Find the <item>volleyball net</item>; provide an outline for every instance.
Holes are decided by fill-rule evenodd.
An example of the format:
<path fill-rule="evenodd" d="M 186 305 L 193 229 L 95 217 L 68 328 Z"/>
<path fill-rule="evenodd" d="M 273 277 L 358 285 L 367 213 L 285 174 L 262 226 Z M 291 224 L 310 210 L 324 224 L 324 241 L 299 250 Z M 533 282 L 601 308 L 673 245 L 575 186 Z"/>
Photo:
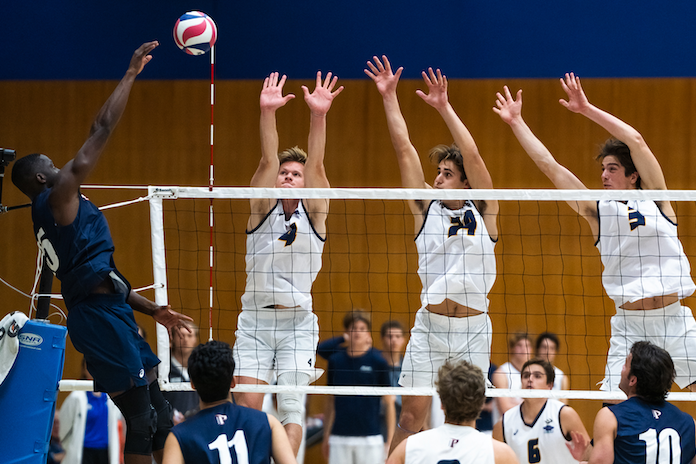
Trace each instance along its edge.
<path fill-rule="evenodd" d="M 597 385 L 604 377 L 610 334 L 609 320 L 617 310 L 602 286 L 602 263 L 588 224 L 569 207 L 566 201 L 631 200 L 672 200 L 679 220 L 679 236 L 687 256 L 696 256 L 696 237 L 691 226 L 696 217 L 694 191 L 457 190 L 383 189 L 272 189 L 180 187 L 149 187 L 153 274 L 156 302 L 192 317 L 200 332 L 200 342 L 212 338 L 233 344 L 246 281 L 246 233 L 250 198 L 331 199 L 321 269 L 312 288 L 313 308 L 319 319 L 321 341 L 344 333 L 342 321 L 347 311 L 361 310 L 371 314 L 373 345 L 381 348 L 379 329 L 385 321 L 398 320 L 408 334 L 421 303 L 421 281 L 419 277 L 413 214 L 405 200 L 498 200 L 501 208 L 497 219 L 499 238 L 495 246 L 496 280 L 489 294 L 489 313 L 493 330 L 491 361 L 498 365 L 508 361 L 508 337 L 517 332 L 527 333 L 532 343 L 541 332 L 554 332 L 561 342 L 554 364 L 570 376 L 571 391 L 526 391 L 491 389 L 488 396 L 540 396 L 581 399 L 620 399 L 623 394 L 599 392 Z M 278 392 L 290 389 L 307 393 L 354 394 L 432 394 L 435 390 L 374 387 L 325 387 L 325 376 L 309 387 L 245 385 L 235 387 L 240 391 Z M 166 329 L 158 325 L 156 337 L 160 381 L 164 390 L 189 390 L 189 384 L 169 382 L 171 341 Z M 694 400 L 689 393 L 672 393 L 671 399 Z M 75 384 L 68 388 L 83 388 Z"/>

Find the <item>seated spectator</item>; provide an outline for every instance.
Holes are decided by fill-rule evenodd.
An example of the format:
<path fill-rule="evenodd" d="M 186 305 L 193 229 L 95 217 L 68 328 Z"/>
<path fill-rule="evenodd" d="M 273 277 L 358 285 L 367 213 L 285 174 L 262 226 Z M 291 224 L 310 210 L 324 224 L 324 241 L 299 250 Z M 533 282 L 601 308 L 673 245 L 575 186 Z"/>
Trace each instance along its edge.
<path fill-rule="evenodd" d="M 171 352 L 171 360 L 169 378 L 169 382 L 181 382 L 186 383 L 190 382 L 188 371 L 188 359 L 192 351 L 199 343 L 199 330 L 198 326 L 192 323 L 187 323 L 191 329 L 191 332 L 182 328 L 174 328 L 170 330 Z M 199 405 L 199 400 L 196 392 L 186 391 L 168 391 L 163 393 L 164 397 L 168 400 L 172 407 L 173 421 L 175 425 L 181 422 L 187 417 L 198 411 Z"/>

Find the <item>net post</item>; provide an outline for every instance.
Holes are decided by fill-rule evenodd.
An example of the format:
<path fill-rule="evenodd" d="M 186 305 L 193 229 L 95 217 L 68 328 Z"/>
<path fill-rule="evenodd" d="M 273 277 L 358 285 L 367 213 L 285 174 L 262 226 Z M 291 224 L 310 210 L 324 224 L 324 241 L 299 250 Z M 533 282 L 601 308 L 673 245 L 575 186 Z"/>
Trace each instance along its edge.
<path fill-rule="evenodd" d="M 163 206 L 163 200 L 162 196 L 157 195 L 155 187 L 149 186 L 149 196 L 151 235 L 151 241 L 153 269 L 153 278 L 155 289 L 155 304 L 162 306 L 166 306 L 168 302 L 166 275 L 166 263 L 164 233 Z M 156 322 L 156 336 L 157 354 L 161 362 L 158 368 L 158 380 L 167 382 L 169 378 L 170 366 L 170 355 L 169 336 L 166 327 Z"/>

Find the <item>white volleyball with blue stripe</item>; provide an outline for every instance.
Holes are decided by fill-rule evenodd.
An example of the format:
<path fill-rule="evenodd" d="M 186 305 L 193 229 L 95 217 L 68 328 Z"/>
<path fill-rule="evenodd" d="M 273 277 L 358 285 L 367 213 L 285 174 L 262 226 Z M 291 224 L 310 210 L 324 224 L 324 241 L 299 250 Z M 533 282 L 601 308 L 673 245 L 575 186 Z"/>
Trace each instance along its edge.
<path fill-rule="evenodd" d="M 176 22 L 173 33 L 175 42 L 180 49 L 191 55 L 201 55 L 207 53 L 215 43 L 217 38 L 217 28 L 215 23 L 212 18 L 202 12 L 196 11 L 189 11 L 181 16 Z"/>

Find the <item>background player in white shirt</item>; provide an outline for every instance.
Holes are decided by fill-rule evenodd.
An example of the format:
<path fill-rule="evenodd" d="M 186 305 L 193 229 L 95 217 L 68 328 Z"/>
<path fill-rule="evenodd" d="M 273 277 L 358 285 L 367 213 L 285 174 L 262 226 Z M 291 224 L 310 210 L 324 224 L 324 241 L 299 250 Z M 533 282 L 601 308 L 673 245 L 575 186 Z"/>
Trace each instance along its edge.
<path fill-rule="evenodd" d="M 312 311 L 311 286 L 320 268 L 329 203 L 327 199 L 301 201 L 297 199 L 251 199 L 251 216 L 247 225 L 247 285 L 242 300 L 242 311 L 238 320 L 235 346 L 236 382 L 240 384 L 270 383 L 275 370 L 280 385 L 307 385 L 317 377 L 314 365 L 318 340 L 318 327 L 316 315 Z M 315 88 L 312 93 L 303 85 L 304 97 L 311 113 L 307 155 L 297 147 L 285 151 L 279 155 L 275 112 L 295 96 L 281 94 L 287 77 L 274 73 L 265 79 L 260 98 L 261 115 L 260 122 L 262 156 L 251 182 L 251 187 L 302 188 L 330 188 L 323 164 L 326 139 L 326 116 L 335 97 L 343 90 L 342 85 L 336 89 L 337 77 L 328 73 L 324 81 L 318 71 Z M 301 394 L 278 394 L 278 411 L 296 455 L 302 439 L 303 406 Z M 235 393 L 237 404 L 261 410 L 263 403 L 263 393 Z"/>
<path fill-rule="evenodd" d="M 414 216 L 414 229 L 419 257 L 419 273 L 423 286 L 421 302 L 402 367 L 400 385 L 411 387 L 433 386 L 436 369 L 449 359 L 468 359 L 487 373 L 489 364 L 492 327 L 488 313 L 488 294 L 496 276 L 496 263 L 493 248 L 498 236 L 497 225 L 498 201 L 470 201 L 460 200 L 436 201 L 409 200 L 408 204 Z M 417 91 L 417 95 L 439 112 L 451 132 L 456 145 L 436 147 L 430 154 L 438 164 L 438 174 L 434 181 L 434 189 L 493 188 L 491 177 L 471 135 L 448 101 L 446 77 L 431 68 L 422 74 L 429 93 Z M 407 125 L 401 112 L 396 89 L 403 67 L 394 73 L 386 56 L 373 58 L 365 72 L 375 83 L 382 96 L 389 130 L 396 153 L 404 188 L 432 188 L 426 181 L 419 156 L 409 137 Z M 398 426 L 391 444 L 391 450 L 406 437 L 420 430 L 426 418 L 431 397 L 404 396 Z"/>
<path fill-rule="evenodd" d="M 481 369 L 462 360 L 451 364 L 448 360 L 438 371 L 437 389 L 445 415 L 445 425 L 410 436 L 400 443 L 388 458 L 387 464 L 426 464 L 442 462 L 464 464 L 468 463 L 485 464 L 515 464 L 519 462 L 509 446 L 473 428 L 485 401 L 486 382 Z"/>
<path fill-rule="evenodd" d="M 528 335 L 523 332 L 518 332 L 511 335 L 508 339 L 509 361 L 501 365 L 493 375 L 492 380 L 493 385 L 497 388 L 508 389 L 523 389 L 521 375 L 523 366 L 532 356 L 532 345 Z M 495 399 L 496 406 L 493 416 L 494 425 L 506 411 L 521 403 L 522 399 L 513 397 L 499 397 Z"/>
<path fill-rule="evenodd" d="M 520 462 L 537 463 L 578 463 L 568 447 L 574 434 L 579 434 L 585 442 L 589 442 L 589 436 L 577 412 L 559 401 L 545 398 L 525 398 L 522 403 L 505 412 L 502 419 L 493 428 L 493 438 L 503 440 L 512 447 Z M 522 387 L 528 389 L 552 389 L 554 382 L 554 368 L 549 362 L 539 359 L 533 359 L 526 362 L 522 369 Z M 587 452 L 582 456 L 578 456 L 583 460 L 588 460 L 590 450 L 583 446 L 582 450 Z"/>
<path fill-rule="evenodd" d="M 649 340 L 670 352 L 676 367 L 676 382 L 684 389 L 696 380 L 696 358 L 690 358 L 696 351 L 696 323 L 690 309 L 679 305 L 680 300 L 691 295 L 696 289 L 690 274 L 690 266 L 677 235 L 675 210 L 669 201 L 568 201 L 569 205 L 588 222 L 604 265 L 603 284 L 606 292 L 615 302 L 618 311 L 611 321 L 612 330 L 606 370 L 601 390 L 617 391 L 621 369 L 629 347 L 638 340 Z M 614 137 L 606 142 L 597 158 L 602 164 L 602 182 L 605 189 L 629 190 L 639 188 L 665 191 L 667 187 L 661 167 L 640 133 L 623 121 L 589 103 L 578 78 L 571 72 L 560 82 L 569 99 L 559 102 L 571 111 L 581 114 L 603 127 Z M 498 92 L 495 111 L 511 128 L 524 149 L 545 175 L 560 189 L 586 189 L 585 185 L 571 172 L 559 163 L 525 123 L 522 117 L 522 90 L 514 100 L 508 88 L 504 87 L 504 96 Z"/>

